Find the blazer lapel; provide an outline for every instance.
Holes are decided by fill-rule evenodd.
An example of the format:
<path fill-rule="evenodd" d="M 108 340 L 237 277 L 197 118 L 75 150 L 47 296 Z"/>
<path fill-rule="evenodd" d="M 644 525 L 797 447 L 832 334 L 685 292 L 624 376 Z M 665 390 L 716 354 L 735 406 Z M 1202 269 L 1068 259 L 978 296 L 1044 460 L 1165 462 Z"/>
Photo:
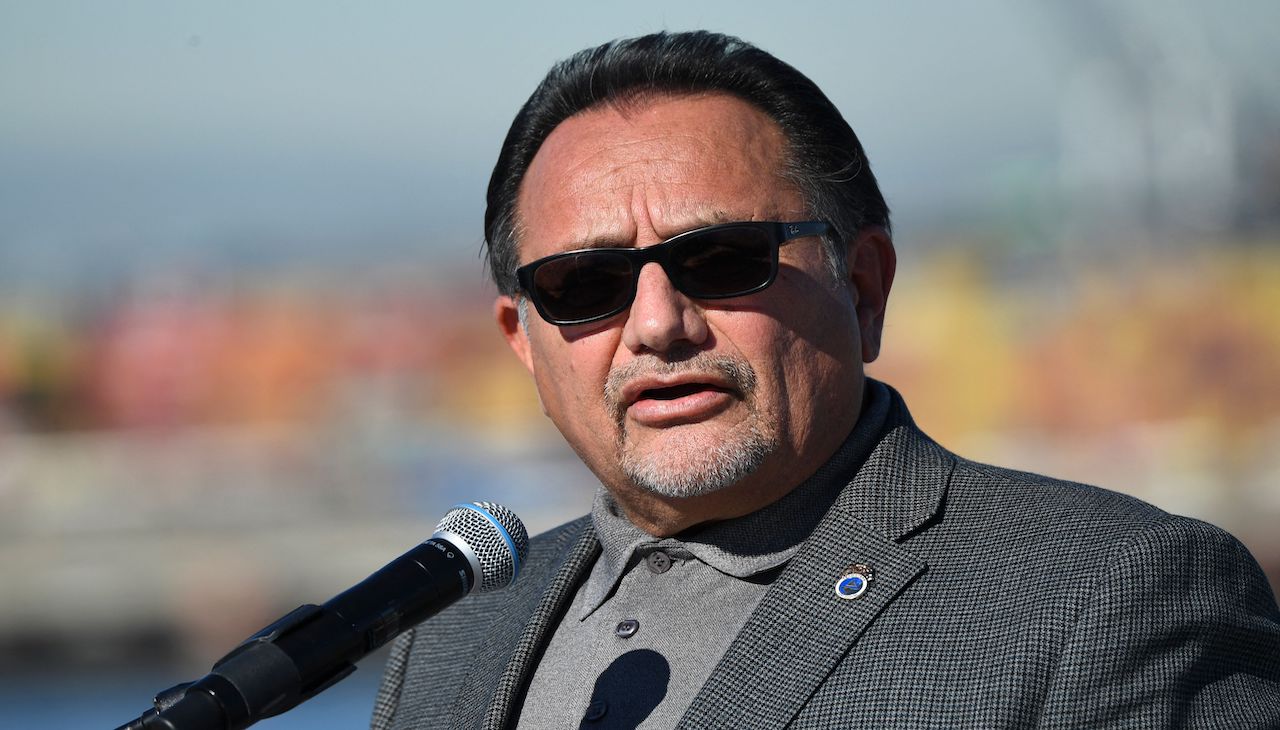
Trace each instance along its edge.
<path fill-rule="evenodd" d="M 592 565 L 601 547 L 589 520 L 584 520 L 584 526 L 567 548 L 543 563 L 546 568 L 541 575 L 525 574 L 509 591 L 521 591 L 506 602 L 506 608 L 493 623 L 493 629 L 477 651 L 477 657 L 452 709 L 449 726 L 453 730 L 480 727 L 496 730 L 514 724 L 512 715 L 536 666 L 536 661 L 581 581 Z M 477 671 L 481 667 L 505 666 L 497 676 L 491 671 Z M 517 632 L 503 629 L 521 627 Z"/>
<path fill-rule="evenodd" d="M 926 563 L 898 542 L 927 523 L 939 510 L 955 459 L 916 429 L 899 396 L 892 392 L 893 399 L 883 437 L 807 542 L 769 589 L 682 719 L 680 727 L 770 728 L 786 726 L 876 617 L 926 569 Z M 853 600 L 838 597 L 835 583 L 855 565 L 870 566 L 874 575 L 864 594 Z"/>

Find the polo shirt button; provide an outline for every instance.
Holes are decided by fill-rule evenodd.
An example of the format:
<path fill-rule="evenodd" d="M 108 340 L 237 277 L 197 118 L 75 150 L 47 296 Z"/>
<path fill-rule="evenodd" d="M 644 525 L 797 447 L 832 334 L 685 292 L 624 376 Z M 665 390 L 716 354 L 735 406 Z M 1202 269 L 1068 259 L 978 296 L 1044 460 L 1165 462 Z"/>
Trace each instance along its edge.
<path fill-rule="evenodd" d="M 602 700 L 598 700 L 589 705 L 584 715 L 584 720 L 590 722 L 595 722 L 600 720 L 607 714 L 607 703 Z"/>
<path fill-rule="evenodd" d="M 668 554 L 662 551 L 656 551 L 647 556 L 646 563 L 650 571 L 656 574 L 661 574 L 667 572 L 670 568 L 672 564 L 672 560 Z"/>
<path fill-rule="evenodd" d="M 615 629 L 615 634 L 621 638 L 629 638 L 637 633 L 639 626 L 639 622 L 634 619 L 627 619 L 618 623 Z"/>

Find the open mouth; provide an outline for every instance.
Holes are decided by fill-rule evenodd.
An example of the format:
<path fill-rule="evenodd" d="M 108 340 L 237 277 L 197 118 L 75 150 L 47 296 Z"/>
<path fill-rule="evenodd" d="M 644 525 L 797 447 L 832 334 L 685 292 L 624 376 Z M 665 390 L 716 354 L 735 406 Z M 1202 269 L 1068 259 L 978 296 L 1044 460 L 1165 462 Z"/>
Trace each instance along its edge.
<path fill-rule="evenodd" d="M 636 400 L 673 400 L 704 392 L 730 392 L 729 390 L 706 383 L 686 383 L 668 387 L 648 389 L 641 392 Z"/>
<path fill-rule="evenodd" d="M 655 380 L 636 381 L 633 387 L 637 389 L 624 394 L 622 402 L 626 418 L 643 427 L 662 428 L 699 422 L 714 417 L 732 406 L 739 397 L 739 392 L 727 383 L 711 379 L 703 381 L 685 381 L 668 385 Z M 644 385 L 654 386 L 640 389 Z"/>

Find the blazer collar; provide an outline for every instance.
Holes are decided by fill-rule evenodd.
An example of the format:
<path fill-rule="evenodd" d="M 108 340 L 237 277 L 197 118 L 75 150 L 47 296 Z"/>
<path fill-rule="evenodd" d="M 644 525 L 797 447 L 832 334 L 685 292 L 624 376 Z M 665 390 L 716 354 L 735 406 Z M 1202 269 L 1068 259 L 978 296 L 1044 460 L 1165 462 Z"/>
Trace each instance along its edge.
<path fill-rule="evenodd" d="M 833 509 L 847 514 L 888 539 L 898 541 L 907 537 L 933 518 L 941 507 L 957 459 L 917 428 L 900 394 L 888 385 L 868 378 L 868 387 L 883 388 L 889 395 L 889 406 L 881 437 L 852 480 L 833 505 Z"/>
<path fill-rule="evenodd" d="M 539 659 L 576 591 L 600 553 L 600 545 L 589 519 L 583 518 L 565 536 L 566 548 L 539 566 L 545 569 L 526 572 L 509 591 L 518 591 L 505 603 L 505 608 L 494 622 L 495 629 L 478 651 L 482 654 L 496 654 L 510 657 L 496 683 L 491 675 L 473 671 L 467 678 L 451 715 L 449 727 L 453 730 L 478 727 L 495 730 L 514 724 L 514 713 L 520 706 Z M 518 635 L 502 631 L 503 627 L 523 626 Z M 488 691 L 493 691 L 486 710 L 483 699 Z M 484 717 L 477 717 L 483 708 Z"/>

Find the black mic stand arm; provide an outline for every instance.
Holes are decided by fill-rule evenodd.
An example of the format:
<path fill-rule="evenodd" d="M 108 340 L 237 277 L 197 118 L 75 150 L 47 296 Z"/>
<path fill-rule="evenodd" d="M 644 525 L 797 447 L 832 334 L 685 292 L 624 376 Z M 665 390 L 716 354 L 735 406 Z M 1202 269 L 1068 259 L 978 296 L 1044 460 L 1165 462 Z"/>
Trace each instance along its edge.
<path fill-rule="evenodd" d="M 465 596 L 475 579 L 468 561 L 456 559 L 449 544 L 432 538 L 321 606 L 305 604 L 258 632 L 213 665 L 212 671 L 201 679 L 172 687 L 155 696 L 154 708 L 116 730 L 241 730 L 264 718 L 283 713 L 335 684 L 355 670 L 356 661 L 450 604 L 458 590 Z M 456 574 L 456 590 L 445 590 L 432 574 L 442 577 Z"/>

